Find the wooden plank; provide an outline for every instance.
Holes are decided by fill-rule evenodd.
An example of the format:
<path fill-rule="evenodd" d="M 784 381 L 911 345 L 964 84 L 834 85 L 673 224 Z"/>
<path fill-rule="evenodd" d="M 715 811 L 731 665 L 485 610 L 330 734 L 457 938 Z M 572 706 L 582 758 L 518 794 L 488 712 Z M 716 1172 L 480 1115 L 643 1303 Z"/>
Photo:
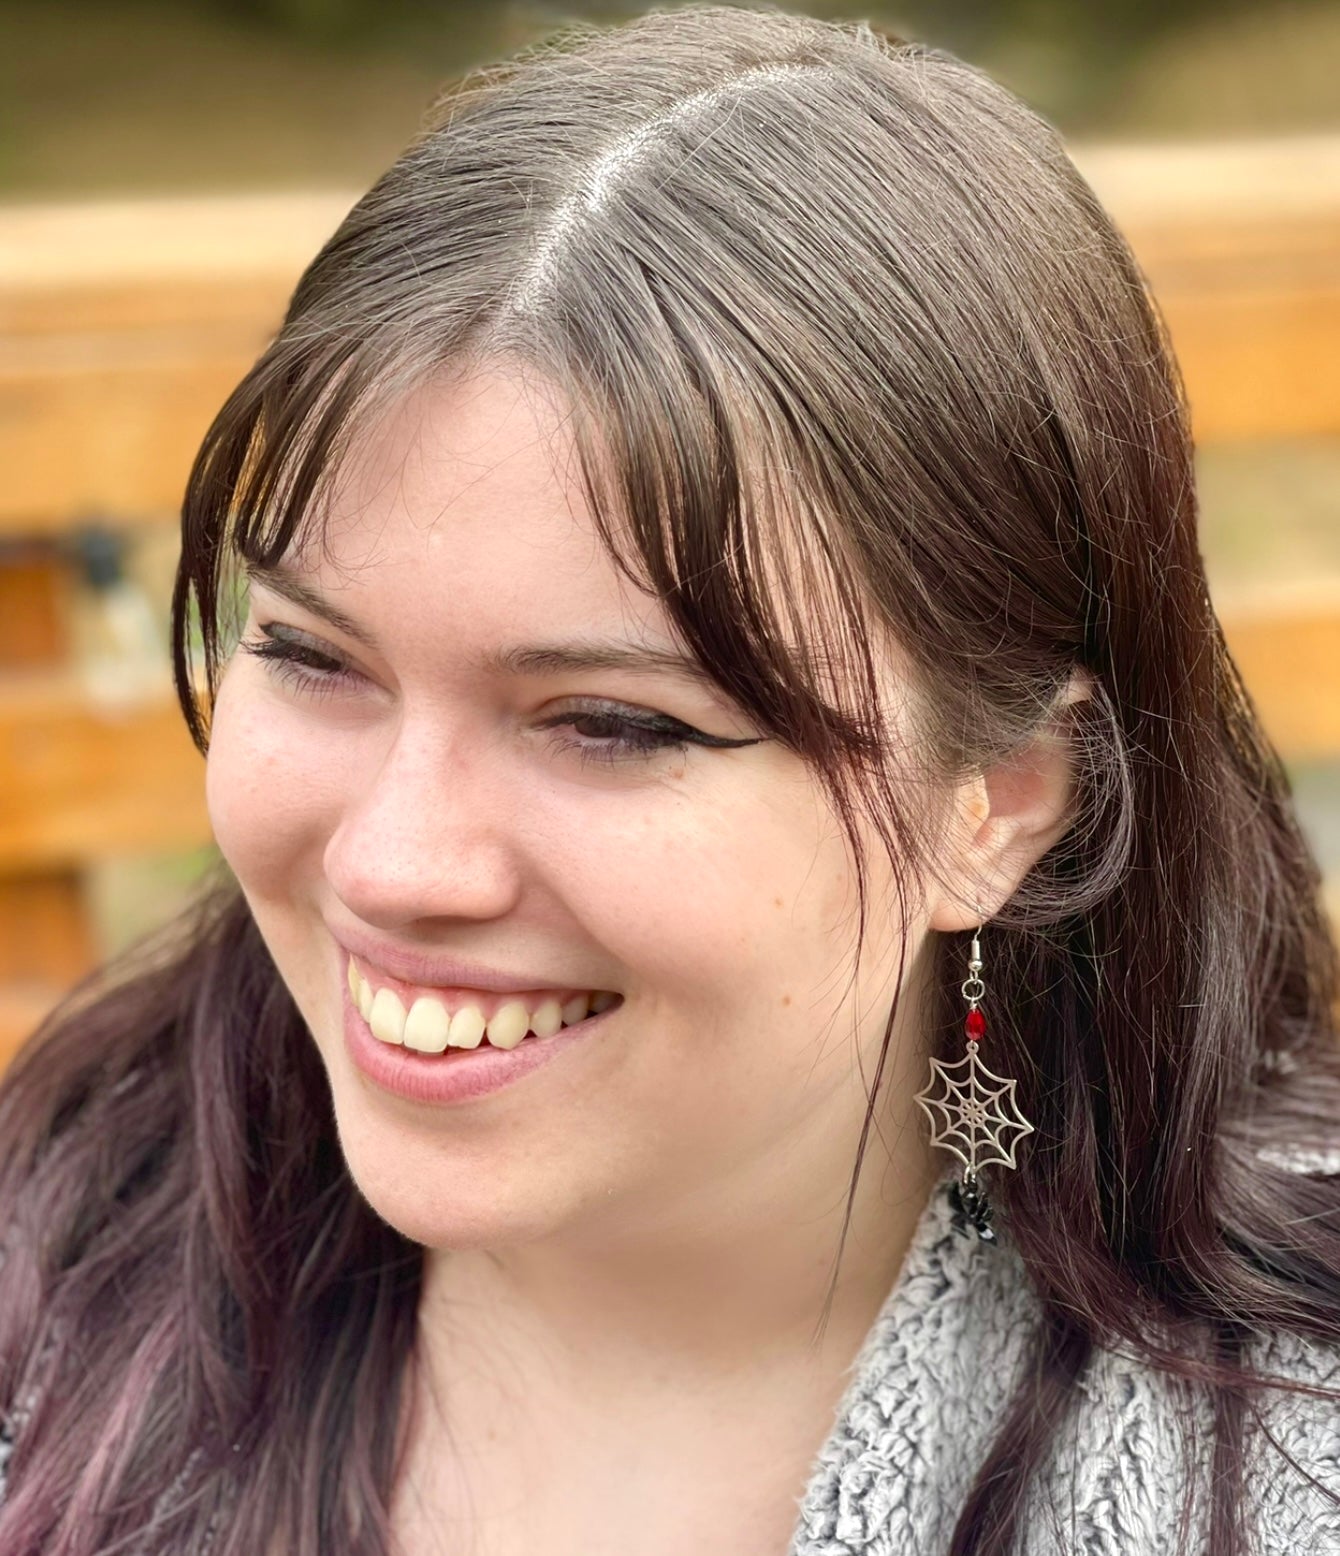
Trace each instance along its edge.
<path fill-rule="evenodd" d="M 258 197 L 132 201 L 11 208 L 0 212 L 0 461 L 8 474 L 0 494 L 0 534 L 50 533 L 90 515 L 105 523 L 174 522 L 189 465 L 211 420 L 276 328 L 295 279 L 352 202 L 346 194 L 288 194 Z"/>
<path fill-rule="evenodd" d="M 1340 348 L 1340 137 L 1328 135 L 1253 142 L 1075 148 L 1076 160 L 1132 244 L 1165 316 L 1186 378 L 1197 436 L 1201 442 L 1340 432 L 1340 378 L 1331 367 Z"/>
<path fill-rule="evenodd" d="M 77 871 L 69 870 L 0 879 L 0 1069 L 70 987 L 94 967 L 97 957 L 81 878 Z"/>
<path fill-rule="evenodd" d="M 1130 228 L 1220 226 L 1226 223 L 1270 229 L 1297 218 L 1312 219 L 1319 210 L 1340 208 L 1340 188 L 1335 177 L 1340 164 L 1340 135 L 1325 132 L 1249 139 L 1178 140 L 1131 143 L 1079 143 L 1068 148 L 1080 171 L 1122 224 Z"/>
<path fill-rule="evenodd" d="M 0 555 L 0 671 L 48 665 L 59 660 L 66 651 L 66 624 L 63 569 L 55 558 L 32 555 Z"/>
<path fill-rule="evenodd" d="M 267 336 L 277 330 L 298 272 L 287 265 L 275 275 L 219 277 L 185 281 L 157 278 L 89 281 L 71 289 L 36 289 L 6 293 L 0 287 L 0 331 L 8 341 L 32 343 L 51 338 L 89 339 L 209 332 Z"/>
<path fill-rule="evenodd" d="M 1288 762 L 1340 758 L 1340 602 L 1270 600 L 1263 598 L 1256 606 L 1244 600 L 1221 610 L 1226 640 L 1271 739 Z"/>
<path fill-rule="evenodd" d="M 1335 258 L 1336 285 L 1328 290 L 1288 289 L 1234 293 L 1189 290 L 1159 296 L 1175 349 L 1182 365 L 1192 412 L 1193 430 L 1199 444 L 1340 434 L 1340 375 L 1334 366 L 1340 359 L 1340 247 Z"/>
<path fill-rule="evenodd" d="M 0 532 L 26 535 L 61 532 L 83 518 L 110 525 L 176 522 L 186 476 L 202 437 L 226 397 L 251 364 L 263 343 L 260 338 L 245 341 L 103 342 L 79 363 L 32 351 L 25 360 L 0 360 L 0 458 L 8 475 L 0 490 Z"/>
<path fill-rule="evenodd" d="M 204 762 L 188 738 L 179 710 L 166 689 L 161 699 L 120 713 L 99 711 L 89 703 L 78 683 L 65 676 L 12 677 L 0 682 L 0 875 L 77 866 L 108 855 L 192 849 L 209 841 L 210 832 L 203 791 Z"/>
<path fill-rule="evenodd" d="M 81 880 L 75 871 L 57 871 L 51 873 L 0 878 L 0 983 L 10 985 L 64 986 L 83 975 L 93 963 L 95 951 Z"/>
<path fill-rule="evenodd" d="M 52 297 L 96 297 L 112 288 L 131 288 L 147 297 L 169 299 L 178 288 L 199 288 L 202 296 L 220 299 L 222 287 L 279 285 L 291 289 L 300 271 L 336 228 L 356 197 L 353 191 L 287 191 L 268 195 L 221 195 L 150 199 L 103 199 L 6 206 L 0 213 L 0 329 L 9 333 L 53 321 L 62 332 L 87 328 L 87 319 L 76 314 L 67 322 L 47 309 Z"/>

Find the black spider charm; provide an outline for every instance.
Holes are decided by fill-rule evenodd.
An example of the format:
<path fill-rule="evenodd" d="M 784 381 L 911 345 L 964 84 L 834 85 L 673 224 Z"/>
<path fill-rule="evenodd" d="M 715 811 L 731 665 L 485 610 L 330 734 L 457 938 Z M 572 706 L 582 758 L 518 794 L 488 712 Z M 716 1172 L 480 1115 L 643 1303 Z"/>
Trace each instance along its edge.
<path fill-rule="evenodd" d="M 953 1223 L 955 1230 L 965 1237 L 975 1235 L 979 1242 L 994 1244 L 998 1241 L 991 1225 L 993 1214 L 992 1206 L 974 1174 L 965 1173 L 961 1180 L 955 1179 L 949 1189 L 949 1198 L 953 1213 Z"/>

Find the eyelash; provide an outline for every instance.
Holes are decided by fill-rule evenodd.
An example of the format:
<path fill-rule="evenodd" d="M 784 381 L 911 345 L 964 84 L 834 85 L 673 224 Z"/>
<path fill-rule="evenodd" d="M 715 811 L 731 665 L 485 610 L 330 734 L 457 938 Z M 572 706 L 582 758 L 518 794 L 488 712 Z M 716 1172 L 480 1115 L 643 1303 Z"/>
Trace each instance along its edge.
<path fill-rule="evenodd" d="M 601 733 L 585 738 L 557 738 L 559 749 L 575 751 L 583 761 L 611 764 L 624 760 L 650 757 L 665 752 L 685 753 L 690 744 L 705 746 L 734 746 L 754 743 L 712 737 L 667 716 L 651 713 L 633 718 L 611 706 L 573 710 L 546 721 L 539 727 L 556 733 L 564 727 L 598 726 Z M 242 640 L 237 647 L 262 661 L 276 679 L 316 699 L 330 695 L 357 676 L 344 662 L 332 654 L 295 641 L 274 637 L 270 625 L 261 625 L 260 630 L 268 635 L 260 641 Z"/>

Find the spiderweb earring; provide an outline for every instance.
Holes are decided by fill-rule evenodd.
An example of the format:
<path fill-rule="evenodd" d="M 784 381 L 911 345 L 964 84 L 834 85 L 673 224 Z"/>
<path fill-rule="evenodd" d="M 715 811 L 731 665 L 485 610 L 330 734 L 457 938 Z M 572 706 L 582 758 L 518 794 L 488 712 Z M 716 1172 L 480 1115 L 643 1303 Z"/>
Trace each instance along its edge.
<path fill-rule="evenodd" d="M 914 1097 L 931 1123 L 931 1144 L 948 1150 L 964 1164 L 963 1176 L 950 1186 L 955 1228 L 966 1237 L 974 1233 L 981 1242 L 995 1243 L 991 1206 L 979 1178 L 979 1169 L 992 1164 L 1016 1169 L 1015 1152 L 1020 1141 L 1035 1128 L 1022 1116 L 1015 1099 L 1016 1079 L 994 1075 L 979 1059 L 979 1046 L 988 1028 L 979 1004 L 985 995 L 979 939 L 985 914 L 978 904 L 979 924 L 972 938 L 968 977 L 960 987 L 968 1006 L 965 1019 L 966 1053 L 962 1059 L 946 1064 L 935 1058 L 930 1059 L 931 1081 Z"/>

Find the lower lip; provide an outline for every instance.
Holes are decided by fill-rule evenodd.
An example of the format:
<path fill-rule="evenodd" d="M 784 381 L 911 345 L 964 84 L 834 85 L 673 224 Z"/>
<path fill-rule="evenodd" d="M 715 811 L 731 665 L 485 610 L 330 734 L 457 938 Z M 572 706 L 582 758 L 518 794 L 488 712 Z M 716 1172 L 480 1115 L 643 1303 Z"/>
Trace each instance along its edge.
<path fill-rule="evenodd" d="M 342 978 L 344 1035 L 347 1052 L 358 1071 L 376 1087 L 411 1101 L 439 1105 L 471 1101 L 507 1087 L 554 1061 L 593 1034 L 616 1008 L 593 1015 L 545 1040 L 528 1035 L 514 1050 L 498 1050 L 482 1042 L 477 1049 L 449 1049 L 439 1055 L 425 1054 L 376 1039 L 353 1003 L 346 984 Z"/>

